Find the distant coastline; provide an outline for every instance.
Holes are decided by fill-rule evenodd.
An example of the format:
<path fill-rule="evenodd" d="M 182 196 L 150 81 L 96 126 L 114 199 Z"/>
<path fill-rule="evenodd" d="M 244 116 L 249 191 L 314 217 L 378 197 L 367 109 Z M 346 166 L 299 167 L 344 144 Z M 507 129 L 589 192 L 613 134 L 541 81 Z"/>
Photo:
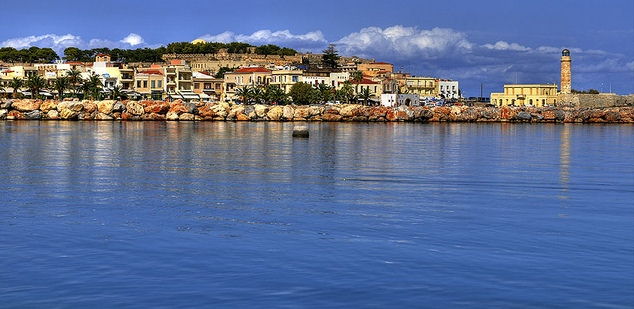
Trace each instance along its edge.
<path fill-rule="evenodd" d="M 500 122 L 523 123 L 634 123 L 634 106 L 585 108 L 573 107 L 480 107 L 456 105 L 431 107 L 423 106 L 402 106 L 396 107 L 368 106 L 353 104 L 315 105 L 265 105 L 261 104 L 249 105 L 226 103 L 195 103 L 178 100 L 172 102 L 160 101 L 126 101 L 104 100 L 100 101 L 84 100 L 67 100 L 63 101 L 24 99 L 20 100 L 0 100 L 0 120 L 52 120 L 139 121 L 313 121 L 336 122 Z"/>

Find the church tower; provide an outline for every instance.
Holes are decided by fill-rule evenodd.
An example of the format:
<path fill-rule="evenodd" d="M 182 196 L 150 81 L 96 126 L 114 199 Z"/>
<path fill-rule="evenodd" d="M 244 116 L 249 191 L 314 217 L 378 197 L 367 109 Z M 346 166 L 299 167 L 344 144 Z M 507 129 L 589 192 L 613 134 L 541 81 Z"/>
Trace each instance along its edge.
<path fill-rule="evenodd" d="M 570 52 L 567 48 L 562 51 L 561 64 L 561 76 L 560 89 L 560 93 L 565 94 L 571 94 L 571 61 Z"/>

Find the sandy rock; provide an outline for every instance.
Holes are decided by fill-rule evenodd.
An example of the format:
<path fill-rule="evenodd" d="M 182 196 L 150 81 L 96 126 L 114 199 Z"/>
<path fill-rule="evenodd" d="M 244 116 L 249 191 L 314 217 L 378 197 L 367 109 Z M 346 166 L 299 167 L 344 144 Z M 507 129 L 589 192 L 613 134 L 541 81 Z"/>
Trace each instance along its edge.
<path fill-rule="evenodd" d="M 255 113 L 258 118 L 263 118 L 265 117 L 268 110 L 268 107 L 265 105 L 260 104 L 256 104 L 254 107 L 254 109 Z"/>
<path fill-rule="evenodd" d="M 288 105 L 287 105 L 283 107 L 283 113 L 282 117 L 287 120 L 292 120 L 294 117 L 294 112 L 295 112 L 294 108 Z"/>
<path fill-rule="evenodd" d="M 59 119 L 59 112 L 56 110 L 49 110 L 46 115 L 46 119 L 56 120 Z"/>
<path fill-rule="evenodd" d="M 117 102 L 113 105 L 112 112 L 115 113 L 121 113 L 125 111 L 126 110 L 126 106 L 121 102 Z"/>
<path fill-rule="evenodd" d="M 189 113 L 184 113 L 180 115 L 179 116 L 178 120 L 185 121 L 193 121 L 195 117 L 194 116 L 193 114 Z"/>
<path fill-rule="evenodd" d="M 312 114 L 312 109 L 308 107 L 299 107 L 294 110 L 294 115 L 293 119 L 296 120 L 305 120 L 309 118 Z"/>
<path fill-rule="evenodd" d="M 144 107 L 139 103 L 133 101 L 129 101 L 126 107 L 126 112 L 132 115 L 139 116 L 143 114 L 144 112 Z"/>
<path fill-rule="evenodd" d="M 0 119 L 6 119 L 7 113 L 8 115 L 8 110 L 6 109 L 0 109 Z"/>
<path fill-rule="evenodd" d="M 82 104 L 84 113 L 91 114 L 94 112 L 97 112 L 98 108 L 97 104 L 94 103 L 90 101 L 83 101 Z"/>
<path fill-rule="evenodd" d="M 94 119 L 97 120 L 113 120 L 113 117 L 108 114 L 100 112 L 99 112 L 95 115 Z"/>
<path fill-rule="evenodd" d="M 267 116 L 269 120 L 276 121 L 282 120 L 281 119 L 283 115 L 283 108 L 280 106 L 275 106 L 270 108 L 266 115 Z"/>
<path fill-rule="evenodd" d="M 113 110 L 114 104 L 117 102 L 113 100 L 104 100 L 102 101 L 97 101 L 96 103 L 99 113 L 106 114 L 111 114 Z"/>
<path fill-rule="evenodd" d="M 18 120 L 25 119 L 23 113 L 16 110 L 12 110 L 10 111 L 9 111 L 6 117 L 6 119 L 11 120 Z"/>
<path fill-rule="evenodd" d="M 46 113 L 52 110 L 57 110 L 58 102 L 53 100 L 46 100 L 48 101 L 44 101 L 40 106 L 40 110 L 45 113 Z"/>
<path fill-rule="evenodd" d="M 326 113 L 321 116 L 321 120 L 326 121 L 341 121 L 343 117 L 341 115 L 337 114 L 330 113 Z"/>
<path fill-rule="evenodd" d="M 179 120 L 179 114 L 178 114 L 175 112 L 168 112 L 166 116 L 166 120 L 175 121 L 175 120 Z"/>
<path fill-rule="evenodd" d="M 36 110 L 40 109 L 41 101 L 37 100 L 30 100 L 26 99 L 24 100 L 17 100 L 12 103 L 11 108 L 18 111 L 23 112 L 27 112 Z"/>

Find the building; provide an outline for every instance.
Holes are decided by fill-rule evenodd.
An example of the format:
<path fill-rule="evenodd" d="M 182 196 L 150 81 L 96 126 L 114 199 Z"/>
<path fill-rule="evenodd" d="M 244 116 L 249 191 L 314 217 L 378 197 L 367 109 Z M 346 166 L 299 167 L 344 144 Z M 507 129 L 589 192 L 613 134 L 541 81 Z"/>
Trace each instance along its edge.
<path fill-rule="evenodd" d="M 389 107 L 404 106 L 420 106 L 420 97 L 416 94 L 381 94 L 381 105 Z"/>
<path fill-rule="evenodd" d="M 459 88 L 459 83 L 458 81 L 439 79 L 437 82 L 437 96 L 446 99 L 459 99 L 461 94 Z"/>
<path fill-rule="evenodd" d="M 491 103 L 497 106 L 533 106 L 540 107 L 550 105 L 555 105 L 557 101 L 557 84 L 508 84 L 504 86 L 504 93 L 491 93 Z"/>
<path fill-rule="evenodd" d="M 373 62 L 369 63 L 361 63 L 357 65 L 357 69 L 362 72 L 363 75 L 371 77 L 375 77 L 381 75 L 388 75 L 393 73 L 394 69 L 394 65 L 386 62 Z"/>
<path fill-rule="evenodd" d="M 570 94 L 572 89 L 571 86 L 571 61 L 570 52 L 567 48 L 562 51 L 561 64 L 561 81 L 560 79 L 561 94 Z"/>
<path fill-rule="evenodd" d="M 238 69 L 233 72 L 229 72 L 225 73 L 224 80 L 225 87 L 224 92 L 224 97 L 220 100 L 227 101 L 232 101 L 236 99 L 235 93 L 237 88 L 240 88 L 246 86 L 264 86 L 269 83 L 271 75 L 271 71 L 262 67 L 246 67 Z"/>
<path fill-rule="evenodd" d="M 224 78 L 216 78 L 212 75 L 206 72 L 192 72 L 194 87 L 194 93 L 198 94 L 203 100 L 212 100 L 217 101 L 223 96 L 224 82 Z"/>
<path fill-rule="evenodd" d="M 378 102 L 380 99 L 383 89 L 383 85 L 379 82 L 374 81 L 366 78 L 362 78 L 361 80 L 350 80 L 351 85 L 354 89 L 354 93 L 358 96 L 362 95 L 365 90 L 369 91 L 371 98 Z"/>
<path fill-rule="evenodd" d="M 437 96 L 437 79 L 430 77 L 420 77 L 410 76 L 405 78 L 405 90 L 400 92 L 404 93 L 417 94 L 421 97 L 429 97 L 429 98 Z"/>
<path fill-rule="evenodd" d="M 281 89 L 283 89 L 285 93 L 289 93 L 291 88 L 295 83 L 302 82 L 303 72 L 302 70 L 275 70 L 277 71 L 272 71 L 270 79 L 270 85 L 277 85 Z"/>
<path fill-rule="evenodd" d="M 153 67 L 149 69 L 137 71 L 134 77 L 135 88 L 133 89 L 137 92 L 143 97 L 149 99 L 159 100 L 163 99 L 164 91 L 164 71 L 160 68 Z"/>
<path fill-rule="evenodd" d="M 165 83 L 165 90 L 167 98 L 173 99 L 194 100 L 200 99 L 193 91 L 192 71 L 189 65 L 185 61 L 177 59 L 172 59 L 168 65 L 164 67 Z"/>

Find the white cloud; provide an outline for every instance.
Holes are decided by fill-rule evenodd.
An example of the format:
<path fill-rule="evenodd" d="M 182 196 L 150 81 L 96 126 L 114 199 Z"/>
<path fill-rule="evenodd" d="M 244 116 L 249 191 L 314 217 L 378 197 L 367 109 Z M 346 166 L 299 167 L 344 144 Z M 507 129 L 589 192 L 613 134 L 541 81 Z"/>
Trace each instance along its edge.
<path fill-rule="evenodd" d="M 60 35 L 56 34 L 46 34 L 42 35 L 8 39 L 0 43 L 0 47 L 12 47 L 18 49 L 27 48 L 33 46 L 41 47 L 43 48 L 48 47 L 54 49 L 61 57 L 63 54 L 63 50 L 68 47 L 77 47 L 82 49 L 107 47 L 110 48 L 126 48 L 137 47 L 145 45 L 143 38 L 139 34 L 130 33 L 129 35 L 119 41 L 114 41 L 103 39 L 91 39 L 87 41 L 77 35 L 69 34 Z"/>
<path fill-rule="evenodd" d="M 326 45 L 327 41 L 321 31 L 308 32 L 304 34 L 294 34 L 287 30 L 278 31 L 264 30 L 260 30 L 249 34 L 238 34 L 228 31 L 214 35 L 210 34 L 203 35 L 200 38 L 210 42 L 221 42 L 225 43 L 232 42 L 244 42 L 254 44 L 273 44 L 282 45 L 286 47 L 290 47 L 304 49 L 310 49 L 322 47 Z"/>
<path fill-rule="evenodd" d="M 372 56 L 390 58 L 405 59 L 413 57 L 431 59 L 446 56 L 457 53 L 461 54 L 470 52 L 473 47 L 472 43 L 468 41 L 465 34 L 452 29 L 442 28 L 434 28 L 430 30 L 419 29 L 414 27 L 406 27 L 398 25 L 383 29 L 378 27 L 370 27 L 364 28 L 357 32 L 352 33 L 340 39 L 336 43 L 341 52 L 346 55 Z"/>
<path fill-rule="evenodd" d="M 12 47 L 18 49 L 26 48 L 31 46 L 50 47 L 58 47 L 56 46 L 65 47 L 78 45 L 82 43 L 81 37 L 70 34 L 61 35 L 53 34 L 46 34 L 44 35 L 34 36 L 30 36 L 18 38 L 12 38 L 4 41 L 0 43 L 0 46 L 5 47 Z"/>
<path fill-rule="evenodd" d="M 494 44 L 486 44 L 482 45 L 483 47 L 488 49 L 506 51 L 506 50 L 515 51 L 529 51 L 532 49 L 531 48 L 521 45 L 517 43 L 510 43 L 503 41 L 499 41 Z"/>
<path fill-rule="evenodd" d="M 134 33 L 130 33 L 130 34 L 121 40 L 120 42 L 130 44 L 128 45 L 134 46 L 145 43 L 144 42 L 144 39 L 139 35 Z"/>

